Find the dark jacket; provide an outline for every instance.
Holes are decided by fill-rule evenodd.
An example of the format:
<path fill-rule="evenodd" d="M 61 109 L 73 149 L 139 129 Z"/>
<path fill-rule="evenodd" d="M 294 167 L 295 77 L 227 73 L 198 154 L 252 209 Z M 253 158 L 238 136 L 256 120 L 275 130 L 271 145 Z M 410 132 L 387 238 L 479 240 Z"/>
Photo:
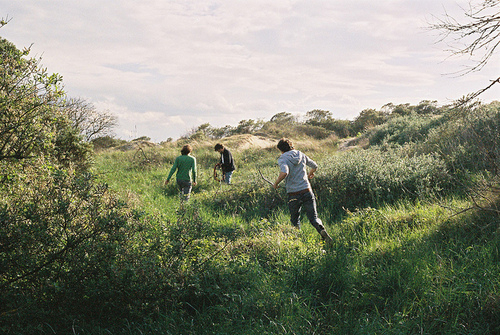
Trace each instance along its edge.
<path fill-rule="evenodd" d="M 235 167 L 234 160 L 230 151 L 225 148 L 224 149 L 224 150 L 221 154 L 221 159 L 220 161 L 223 173 L 224 172 L 230 172 L 235 170 Z"/>

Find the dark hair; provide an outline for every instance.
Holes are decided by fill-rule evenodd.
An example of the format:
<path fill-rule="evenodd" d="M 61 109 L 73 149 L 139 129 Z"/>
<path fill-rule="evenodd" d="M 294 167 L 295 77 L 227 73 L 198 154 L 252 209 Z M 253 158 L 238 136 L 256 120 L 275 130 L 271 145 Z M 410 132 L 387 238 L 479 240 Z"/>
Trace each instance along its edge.
<path fill-rule="evenodd" d="M 191 145 L 187 144 L 188 145 L 184 145 L 181 150 L 181 154 L 183 155 L 187 155 L 192 152 L 192 148 Z"/>
<path fill-rule="evenodd" d="M 293 146 L 292 142 L 289 139 L 283 138 L 281 139 L 280 139 L 277 145 L 278 149 L 283 152 L 286 152 L 294 149 Z"/>
<path fill-rule="evenodd" d="M 217 143 L 214 148 L 215 151 L 217 151 L 221 149 L 224 149 L 224 147 L 221 143 Z"/>

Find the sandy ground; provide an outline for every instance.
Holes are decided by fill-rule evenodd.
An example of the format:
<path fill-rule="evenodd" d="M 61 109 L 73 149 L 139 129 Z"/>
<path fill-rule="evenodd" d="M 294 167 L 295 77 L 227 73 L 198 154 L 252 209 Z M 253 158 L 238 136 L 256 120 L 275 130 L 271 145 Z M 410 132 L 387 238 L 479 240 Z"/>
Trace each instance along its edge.
<path fill-rule="evenodd" d="M 269 138 L 263 136 L 259 136 L 248 134 L 242 135 L 237 135 L 227 138 L 226 141 L 228 142 L 227 146 L 235 149 L 242 150 L 252 148 L 262 148 L 275 147 L 277 143 L 277 140 Z"/>

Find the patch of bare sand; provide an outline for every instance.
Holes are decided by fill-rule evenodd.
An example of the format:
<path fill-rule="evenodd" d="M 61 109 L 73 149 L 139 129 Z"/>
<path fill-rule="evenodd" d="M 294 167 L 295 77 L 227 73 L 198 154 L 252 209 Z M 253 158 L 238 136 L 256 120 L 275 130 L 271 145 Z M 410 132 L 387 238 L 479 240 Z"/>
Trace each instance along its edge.
<path fill-rule="evenodd" d="M 369 145 L 369 141 L 365 138 L 361 139 L 358 137 L 350 137 L 352 138 L 347 138 L 342 140 L 339 145 L 339 150 L 342 151 L 353 150 L 351 149 L 362 148 L 366 147 Z"/>
<path fill-rule="evenodd" d="M 232 149 L 239 150 L 243 150 L 253 148 L 267 148 L 276 146 L 277 140 L 269 137 L 256 135 L 246 134 L 241 135 L 236 135 L 226 138 L 220 141 L 231 150 Z"/>

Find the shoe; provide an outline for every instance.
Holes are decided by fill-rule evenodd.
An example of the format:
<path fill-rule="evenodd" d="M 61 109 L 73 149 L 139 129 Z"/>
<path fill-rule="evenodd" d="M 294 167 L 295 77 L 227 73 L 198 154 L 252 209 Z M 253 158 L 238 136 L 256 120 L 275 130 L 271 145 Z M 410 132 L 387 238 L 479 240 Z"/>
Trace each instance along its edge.
<path fill-rule="evenodd" d="M 326 230 L 322 230 L 320 233 L 320 234 L 325 242 L 327 243 L 325 244 L 331 245 L 333 242 L 333 240 L 327 232 Z"/>

